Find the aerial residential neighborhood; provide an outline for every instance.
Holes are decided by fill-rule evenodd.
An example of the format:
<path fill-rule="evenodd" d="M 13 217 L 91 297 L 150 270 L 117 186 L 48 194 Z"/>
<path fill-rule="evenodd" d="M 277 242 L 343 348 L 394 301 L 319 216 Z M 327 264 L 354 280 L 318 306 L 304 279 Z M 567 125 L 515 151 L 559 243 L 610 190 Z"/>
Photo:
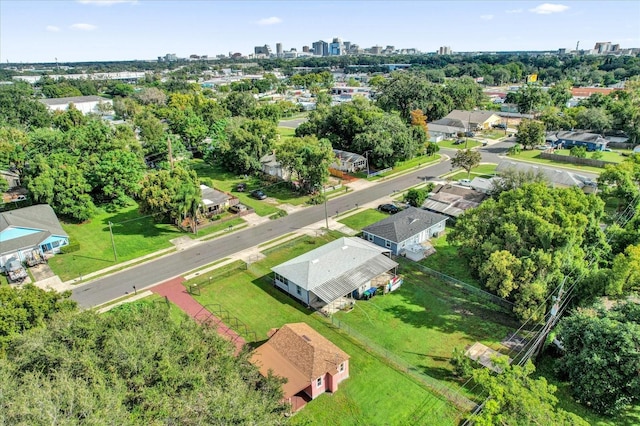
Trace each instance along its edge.
<path fill-rule="evenodd" d="M 462 15 L 457 4 L 442 2 L 343 2 L 333 10 L 324 2 L 231 2 L 71 0 L 62 2 L 0 2 L 0 424 L 12 424 L 491 425 L 640 425 L 640 50 L 638 2 L 468 2 Z M 615 22 L 601 12 L 604 7 L 616 10 Z"/>

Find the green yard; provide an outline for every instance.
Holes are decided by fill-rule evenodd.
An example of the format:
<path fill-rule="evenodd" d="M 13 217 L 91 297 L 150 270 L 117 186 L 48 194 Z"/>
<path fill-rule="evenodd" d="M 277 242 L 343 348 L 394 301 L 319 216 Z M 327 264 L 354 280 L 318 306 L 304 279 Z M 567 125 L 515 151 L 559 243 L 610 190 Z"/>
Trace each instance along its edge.
<path fill-rule="evenodd" d="M 389 216 L 389 215 L 374 209 L 368 209 L 347 217 L 338 221 L 352 229 L 359 231 L 363 229 L 363 228 L 381 220 Z"/>
<path fill-rule="evenodd" d="M 426 422 L 436 425 L 454 425 L 457 412 L 449 403 L 441 400 L 408 375 L 393 368 L 384 360 L 373 355 L 362 347 L 356 340 L 340 331 L 325 318 L 307 309 L 274 287 L 267 273 L 272 266 L 299 255 L 335 238 L 340 237 L 339 233 L 331 233 L 318 239 L 303 237 L 283 244 L 278 248 L 267 250 L 268 257 L 245 268 L 221 270 L 192 281 L 201 287 L 201 295 L 194 297 L 203 305 L 219 304 L 257 333 L 257 341 L 263 341 L 270 329 L 291 322 L 305 322 L 350 354 L 350 378 L 342 384 L 336 395 L 323 395 L 309 404 L 291 420 L 293 424 L 334 424 L 338 425 L 391 423 L 396 424 L 418 424 Z M 208 276 L 213 276 L 212 284 L 208 285 Z"/>
<path fill-rule="evenodd" d="M 441 148 L 458 149 L 470 149 L 476 147 L 481 146 L 481 143 L 472 139 L 466 138 L 467 142 L 460 144 L 455 144 L 456 140 L 444 140 L 437 143 Z"/>
<path fill-rule="evenodd" d="M 569 163 L 561 162 L 550 160 L 540 158 L 540 150 L 522 150 L 519 154 L 513 155 L 509 155 L 509 158 L 512 158 L 524 160 L 531 162 L 539 163 L 545 165 L 586 171 L 596 173 L 600 173 L 604 170 L 602 168 L 578 165 Z M 619 156 L 621 161 L 625 158 L 620 155 L 613 152 L 605 154 L 614 154 Z"/>
<path fill-rule="evenodd" d="M 436 154 L 431 156 L 422 155 L 409 160 L 403 161 L 398 162 L 392 169 L 387 172 L 371 177 L 370 180 L 374 180 L 383 178 L 413 169 L 416 169 L 420 167 L 425 167 L 428 165 L 436 163 L 440 160 L 441 156 Z M 366 169 L 365 171 L 361 171 L 355 174 L 356 177 L 367 178 Z"/>
<path fill-rule="evenodd" d="M 464 260 L 458 257 L 457 251 L 457 247 L 451 245 L 446 241 L 446 233 L 439 237 L 431 239 L 431 242 L 436 251 L 434 254 L 420 261 L 422 265 L 453 277 L 468 284 L 481 288 L 479 282 L 471 276 L 470 269 L 466 264 Z"/>
<path fill-rule="evenodd" d="M 80 250 L 72 253 L 56 255 L 49 260 L 49 265 L 56 274 L 64 281 L 77 278 L 82 275 L 115 265 L 114 255 L 109 232 L 109 222 L 113 223 L 113 236 L 119 262 L 130 260 L 171 246 L 170 240 L 187 234 L 168 224 L 156 224 L 150 216 L 141 217 L 136 203 L 115 213 L 111 213 L 101 210 L 90 220 L 81 224 L 62 224 L 63 228 L 69 235 L 71 242 L 80 242 Z"/>
<path fill-rule="evenodd" d="M 294 137 L 295 135 L 295 130 L 294 128 L 286 127 L 277 127 L 277 131 L 278 135 L 283 138 L 290 137 Z"/>
<path fill-rule="evenodd" d="M 480 164 L 480 165 L 472 169 L 470 174 L 469 179 L 473 179 L 474 177 L 489 178 L 493 177 L 495 174 L 496 164 Z M 467 171 L 461 171 L 447 177 L 452 181 L 457 181 L 461 179 L 467 179 Z"/>

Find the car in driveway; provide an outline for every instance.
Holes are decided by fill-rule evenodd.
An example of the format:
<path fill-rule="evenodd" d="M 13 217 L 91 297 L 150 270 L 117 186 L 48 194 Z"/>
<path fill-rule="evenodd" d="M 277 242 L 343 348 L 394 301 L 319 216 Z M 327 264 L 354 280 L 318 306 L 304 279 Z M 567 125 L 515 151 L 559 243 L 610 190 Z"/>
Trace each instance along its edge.
<path fill-rule="evenodd" d="M 246 183 L 238 183 L 236 186 L 236 191 L 241 192 L 245 192 L 247 187 Z"/>
<path fill-rule="evenodd" d="M 377 209 L 382 212 L 393 214 L 398 213 L 401 209 L 393 204 L 380 204 Z"/>
<path fill-rule="evenodd" d="M 459 138 L 461 139 L 457 139 L 454 143 L 454 145 L 457 145 L 465 143 L 465 139 Z"/>
<path fill-rule="evenodd" d="M 233 212 L 234 213 L 239 213 L 247 210 L 247 206 L 243 204 L 239 203 L 229 207 L 229 211 Z"/>
<path fill-rule="evenodd" d="M 507 125 L 504 123 L 496 123 L 498 124 L 494 124 L 491 126 L 495 129 L 501 129 L 505 130 L 507 129 Z"/>
<path fill-rule="evenodd" d="M 460 185 L 466 186 L 470 186 L 471 184 L 471 180 L 469 179 L 460 179 L 459 182 Z"/>
<path fill-rule="evenodd" d="M 258 189 L 256 190 L 251 191 L 250 196 L 254 198 L 259 200 L 263 200 L 267 198 L 267 195 L 261 190 Z"/>

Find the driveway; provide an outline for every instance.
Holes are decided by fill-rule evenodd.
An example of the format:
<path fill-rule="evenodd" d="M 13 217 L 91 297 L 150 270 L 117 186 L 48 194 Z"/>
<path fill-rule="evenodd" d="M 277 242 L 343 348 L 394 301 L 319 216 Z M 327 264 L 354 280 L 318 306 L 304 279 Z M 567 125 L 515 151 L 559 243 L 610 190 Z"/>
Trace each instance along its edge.
<path fill-rule="evenodd" d="M 299 125 L 308 120 L 305 116 L 302 118 L 293 119 L 287 120 L 283 120 L 279 121 L 278 126 L 281 127 L 296 129 Z"/>

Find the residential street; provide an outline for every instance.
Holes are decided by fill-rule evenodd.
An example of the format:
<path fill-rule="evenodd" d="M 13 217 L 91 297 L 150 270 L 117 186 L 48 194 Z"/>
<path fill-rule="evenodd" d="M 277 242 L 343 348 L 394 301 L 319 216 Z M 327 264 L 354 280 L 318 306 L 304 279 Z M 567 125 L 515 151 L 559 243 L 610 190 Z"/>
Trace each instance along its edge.
<path fill-rule="evenodd" d="M 72 298 L 85 308 L 92 307 L 122 296 L 127 292 L 132 292 L 134 286 L 138 291 L 229 256 L 233 254 L 324 220 L 325 216 L 325 205 L 316 205 L 279 219 L 270 221 L 238 231 L 226 236 L 203 242 L 179 252 L 121 271 L 73 289 Z M 328 201 L 327 210 L 329 216 L 333 216 L 338 212 L 343 212 L 387 196 L 417 184 L 425 180 L 434 180 L 451 170 L 450 160 L 439 163 L 393 179 L 382 181 L 364 190 L 354 192 Z M 480 149 L 484 162 L 497 163 L 501 160 L 498 155 L 504 155 L 511 142 L 500 142 Z M 455 155 L 455 151 L 444 149 L 439 153 L 451 156 Z"/>

